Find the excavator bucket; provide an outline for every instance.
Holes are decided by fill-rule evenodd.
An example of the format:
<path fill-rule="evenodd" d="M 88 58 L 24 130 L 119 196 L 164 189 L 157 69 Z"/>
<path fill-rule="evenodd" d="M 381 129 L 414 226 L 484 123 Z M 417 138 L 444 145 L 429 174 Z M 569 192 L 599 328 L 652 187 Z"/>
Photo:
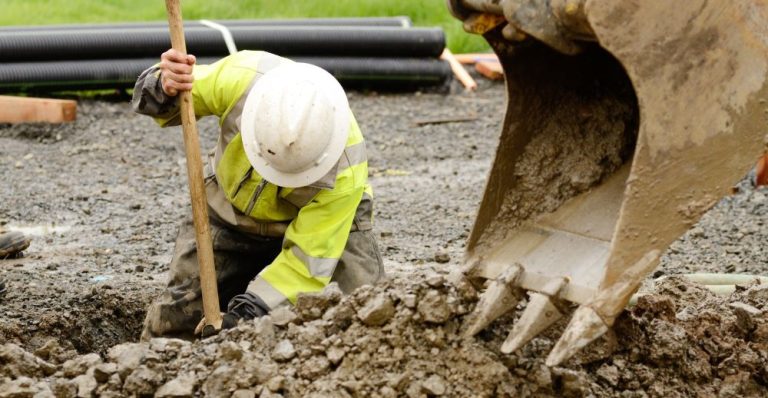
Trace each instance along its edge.
<path fill-rule="evenodd" d="M 500 59 L 506 79 L 508 106 L 496 155 L 468 246 L 463 274 L 478 286 L 489 285 L 466 325 L 466 335 L 473 335 L 516 304 L 524 290 L 530 293 L 529 304 L 501 350 L 508 353 L 517 349 L 569 311 L 570 302 L 580 304 L 546 362 L 554 367 L 608 330 L 647 275 L 657 266 L 661 253 L 748 172 L 763 151 L 768 125 L 768 1 L 764 0 L 544 0 L 448 0 L 450 11 L 463 22 L 467 31 L 484 35 Z"/>

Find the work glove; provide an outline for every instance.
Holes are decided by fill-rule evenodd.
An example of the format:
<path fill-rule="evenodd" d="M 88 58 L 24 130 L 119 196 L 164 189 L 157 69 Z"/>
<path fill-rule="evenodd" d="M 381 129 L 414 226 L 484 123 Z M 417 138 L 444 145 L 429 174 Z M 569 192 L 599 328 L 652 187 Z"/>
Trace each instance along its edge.
<path fill-rule="evenodd" d="M 267 305 L 256 295 L 250 292 L 246 292 L 235 296 L 228 303 L 227 313 L 239 319 L 244 319 L 248 320 L 260 317 L 266 315 L 269 311 Z"/>
<path fill-rule="evenodd" d="M 268 306 L 256 295 L 250 292 L 246 292 L 232 298 L 228 303 L 227 312 L 222 314 L 222 324 L 221 329 L 227 329 L 234 328 L 241 319 L 248 320 L 263 316 L 268 313 Z M 202 338 L 208 337 L 215 334 L 219 331 L 212 328 L 204 328 L 205 322 L 204 317 L 196 328 L 194 333 L 201 335 Z"/>

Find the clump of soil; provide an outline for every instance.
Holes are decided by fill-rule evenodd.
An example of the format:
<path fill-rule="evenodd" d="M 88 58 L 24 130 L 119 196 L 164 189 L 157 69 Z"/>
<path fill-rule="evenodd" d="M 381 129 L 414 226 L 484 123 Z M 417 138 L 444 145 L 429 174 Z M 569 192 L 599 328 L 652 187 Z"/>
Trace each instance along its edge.
<path fill-rule="evenodd" d="M 503 355 L 497 350 L 516 314 L 506 316 L 476 338 L 461 338 L 461 323 L 477 301 L 476 292 L 466 283 L 450 284 L 439 274 L 422 274 L 418 280 L 393 280 L 374 287 L 365 287 L 346 297 L 333 286 L 321 294 L 302 296 L 294 309 L 279 309 L 269 316 L 245 323 L 206 340 L 193 342 L 171 339 L 155 339 L 148 343 L 129 343 L 112 347 L 104 358 L 96 354 L 77 355 L 50 342 L 32 354 L 13 344 L 0 345 L 0 396 L 92 396 L 153 396 L 323 397 L 521 396 L 686 396 L 690 395 L 757 396 L 768 394 L 768 318 L 764 311 L 768 298 L 768 286 L 755 286 L 726 297 L 715 297 L 702 287 L 671 277 L 652 294 L 642 297 L 636 306 L 619 318 L 613 332 L 561 367 L 548 368 L 542 363 L 563 325 L 533 340 L 517 354 Z"/>

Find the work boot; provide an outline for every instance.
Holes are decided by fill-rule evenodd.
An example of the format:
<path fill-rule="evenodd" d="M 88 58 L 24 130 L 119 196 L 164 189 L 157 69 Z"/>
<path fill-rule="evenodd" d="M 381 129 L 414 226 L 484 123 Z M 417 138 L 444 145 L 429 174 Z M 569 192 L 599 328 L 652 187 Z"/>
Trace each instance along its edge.
<path fill-rule="evenodd" d="M 20 232 L 13 231 L 11 232 L 6 232 L 0 233 L 0 260 L 4 259 L 20 257 L 21 252 L 27 248 L 30 244 L 31 240 L 22 233 Z"/>

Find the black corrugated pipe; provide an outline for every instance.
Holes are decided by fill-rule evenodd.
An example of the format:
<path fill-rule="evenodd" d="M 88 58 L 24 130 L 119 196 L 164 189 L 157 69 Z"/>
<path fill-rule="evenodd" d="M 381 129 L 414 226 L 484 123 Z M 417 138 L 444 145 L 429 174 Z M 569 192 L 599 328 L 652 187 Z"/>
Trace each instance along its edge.
<path fill-rule="evenodd" d="M 232 27 L 230 31 L 239 49 L 258 49 L 286 56 L 300 55 L 309 56 L 400 57 L 438 57 L 446 46 L 444 34 L 441 28 L 416 28 L 406 29 L 383 27 Z M 140 58 L 156 56 L 171 47 L 167 29 L 147 28 L 134 30 L 86 30 L 30 33 L 24 32 L 11 32 L 0 35 L 0 59 L 4 62 L 130 58 Z M 220 32 L 210 28 L 192 28 L 185 31 L 189 53 L 199 56 L 225 56 L 228 52 Z"/>
<path fill-rule="evenodd" d="M 30 63 L 10 63 L 0 64 L 0 92 L 52 92 L 68 90 L 81 90 L 107 88 L 132 88 L 138 75 L 144 70 L 157 62 L 157 58 L 143 59 L 91 60 Z M 446 62 L 435 59 L 401 59 L 379 58 L 337 57 L 320 58 L 316 57 L 294 57 L 295 61 L 312 63 L 330 71 L 344 86 L 355 88 L 399 89 L 441 85 L 451 78 L 451 70 Z M 211 64 L 220 58 L 198 58 L 198 64 Z"/>
<path fill-rule="evenodd" d="M 315 18 L 293 19 L 250 19 L 228 20 L 213 20 L 211 21 L 228 27 L 245 26 L 319 26 L 340 27 L 344 26 L 395 27 L 408 28 L 412 26 L 412 20 L 406 16 L 391 17 L 340 18 Z M 80 30 L 84 29 L 93 30 L 118 30 L 152 28 L 167 28 L 167 21 L 154 21 L 152 22 L 136 22 L 88 24 L 47 25 L 29 26 L 6 26 L 0 27 L 0 33 L 9 32 L 34 32 Z M 185 21 L 184 28 L 203 27 L 204 25 L 197 21 Z"/>
<path fill-rule="evenodd" d="M 357 81 L 362 86 L 376 86 L 384 89 L 389 84 L 398 84 L 410 86 L 427 86 L 443 84 L 453 76 L 450 66 L 447 62 L 437 59 L 391 58 L 326 57 L 325 57 L 297 57 L 293 59 L 299 62 L 304 62 L 316 65 L 326 70 L 333 75 L 346 86 L 354 86 Z"/>

